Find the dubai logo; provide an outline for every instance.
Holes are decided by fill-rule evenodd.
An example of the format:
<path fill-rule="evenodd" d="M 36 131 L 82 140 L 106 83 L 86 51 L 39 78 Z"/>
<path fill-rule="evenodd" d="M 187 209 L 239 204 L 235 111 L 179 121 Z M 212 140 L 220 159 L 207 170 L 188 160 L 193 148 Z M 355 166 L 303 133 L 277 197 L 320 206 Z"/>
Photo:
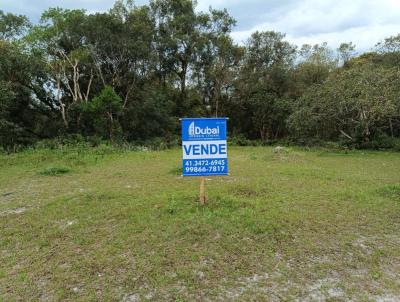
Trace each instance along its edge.
<path fill-rule="evenodd" d="M 195 134 L 195 124 L 193 121 L 189 126 L 189 136 L 194 136 Z"/>
<path fill-rule="evenodd" d="M 218 126 L 215 128 L 211 128 L 207 126 L 208 127 L 203 128 L 195 126 L 195 122 L 192 122 L 189 126 L 188 130 L 189 136 L 208 135 L 219 135 L 220 131 L 219 126 Z"/>

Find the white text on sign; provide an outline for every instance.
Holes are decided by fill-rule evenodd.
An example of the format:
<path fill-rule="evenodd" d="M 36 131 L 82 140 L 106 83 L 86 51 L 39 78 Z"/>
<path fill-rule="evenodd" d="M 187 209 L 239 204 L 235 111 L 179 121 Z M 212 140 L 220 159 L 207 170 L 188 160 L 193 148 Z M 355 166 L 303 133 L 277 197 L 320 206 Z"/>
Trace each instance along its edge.
<path fill-rule="evenodd" d="M 188 142 L 183 142 L 182 146 L 183 150 L 183 159 L 208 159 L 215 158 L 217 154 L 218 158 L 227 158 L 227 146 L 226 141 L 186 141 Z"/>

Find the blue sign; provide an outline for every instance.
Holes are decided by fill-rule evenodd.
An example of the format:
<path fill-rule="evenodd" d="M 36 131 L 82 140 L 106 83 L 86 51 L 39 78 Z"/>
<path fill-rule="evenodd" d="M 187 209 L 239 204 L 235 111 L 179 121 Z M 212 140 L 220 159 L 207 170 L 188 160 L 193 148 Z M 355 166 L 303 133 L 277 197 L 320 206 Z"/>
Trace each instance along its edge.
<path fill-rule="evenodd" d="M 228 175 L 227 141 L 226 135 L 227 129 L 227 118 L 186 118 L 181 120 L 182 132 L 183 167 L 183 176 L 205 176 Z"/>

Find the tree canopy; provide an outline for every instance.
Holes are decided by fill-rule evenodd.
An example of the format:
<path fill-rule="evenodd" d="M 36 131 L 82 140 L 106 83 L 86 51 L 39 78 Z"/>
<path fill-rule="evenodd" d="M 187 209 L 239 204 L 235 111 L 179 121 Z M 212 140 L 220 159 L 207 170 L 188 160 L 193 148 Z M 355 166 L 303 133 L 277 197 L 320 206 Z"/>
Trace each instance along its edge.
<path fill-rule="evenodd" d="M 243 137 L 269 143 L 282 139 L 300 143 L 323 140 L 361 147 L 379 147 L 392 146 L 400 135 L 400 35 L 389 37 L 377 43 L 372 52 L 357 54 L 353 42 L 343 42 L 336 51 L 325 44 L 295 46 L 287 41 L 284 33 L 269 31 L 253 33 L 244 46 L 236 44 L 229 35 L 237 22 L 224 10 L 197 11 L 195 0 L 153 0 L 147 5 L 137 6 L 131 1 L 119 1 L 107 12 L 89 14 L 84 10 L 50 8 L 44 12 L 38 24 L 31 24 L 27 17 L 0 11 L 0 145 L 7 149 L 17 145 L 29 145 L 39 140 L 71 135 L 132 142 L 158 138 L 174 140 L 179 133 L 178 118 L 193 116 L 227 116 L 231 118 L 229 125 L 230 135 Z"/>

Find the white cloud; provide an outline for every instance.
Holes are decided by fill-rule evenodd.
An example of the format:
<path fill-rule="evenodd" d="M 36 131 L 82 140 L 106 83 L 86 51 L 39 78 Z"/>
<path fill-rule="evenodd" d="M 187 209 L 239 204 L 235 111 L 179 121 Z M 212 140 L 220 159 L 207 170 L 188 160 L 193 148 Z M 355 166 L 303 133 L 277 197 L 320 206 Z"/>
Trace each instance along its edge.
<path fill-rule="evenodd" d="M 354 0 L 350 1 L 342 0 L 327 0 L 323 1 L 311 0 L 306 0 L 299 2 L 289 10 L 283 12 L 276 18 L 270 18 L 266 14 L 264 22 L 245 30 L 232 32 L 233 39 L 242 44 L 250 35 L 253 31 L 273 30 L 282 32 L 287 34 L 288 40 L 298 45 L 306 43 L 311 44 L 326 42 L 332 47 L 336 48 L 341 42 L 347 42 L 352 41 L 356 44 L 359 51 L 365 51 L 369 49 L 385 37 L 396 34 L 400 32 L 400 1 L 388 0 L 375 1 L 373 0 Z"/>
<path fill-rule="evenodd" d="M 243 1 L 239 0 L 199 0 L 198 3 L 197 10 L 202 11 L 207 11 L 210 6 L 217 8 L 221 8 L 224 7 L 229 8 L 227 7 L 232 6 L 240 4 Z M 248 2 L 258 2 L 256 1 L 251 1 L 251 0 Z"/>
<path fill-rule="evenodd" d="M 354 42 L 358 47 L 359 52 L 367 50 L 385 37 L 400 33 L 400 0 L 198 0 L 197 11 L 207 11 L 210 6 L 220 9 L 227 8 L 229 13 L 238 20 L 236 29 L 232 34 L 233 38 L 240 43 L 244 42 L 255 30 L 273 30 L 286 33 L 289 40 L 298 45 L 305 43 L 311 44 L 316 43 L 328 42 L 331 47 L 335 48 L 342 42 Z M 15 13 L 28 15 L 36 23 L 41 13 L 49 7 L 84 8 L 90 13 L 107 10 L 113 6 L 114 0 L 1 0 L 1 9 Z M 135 0 L 138 5 L 148 3 L 148 0 Z"/>

